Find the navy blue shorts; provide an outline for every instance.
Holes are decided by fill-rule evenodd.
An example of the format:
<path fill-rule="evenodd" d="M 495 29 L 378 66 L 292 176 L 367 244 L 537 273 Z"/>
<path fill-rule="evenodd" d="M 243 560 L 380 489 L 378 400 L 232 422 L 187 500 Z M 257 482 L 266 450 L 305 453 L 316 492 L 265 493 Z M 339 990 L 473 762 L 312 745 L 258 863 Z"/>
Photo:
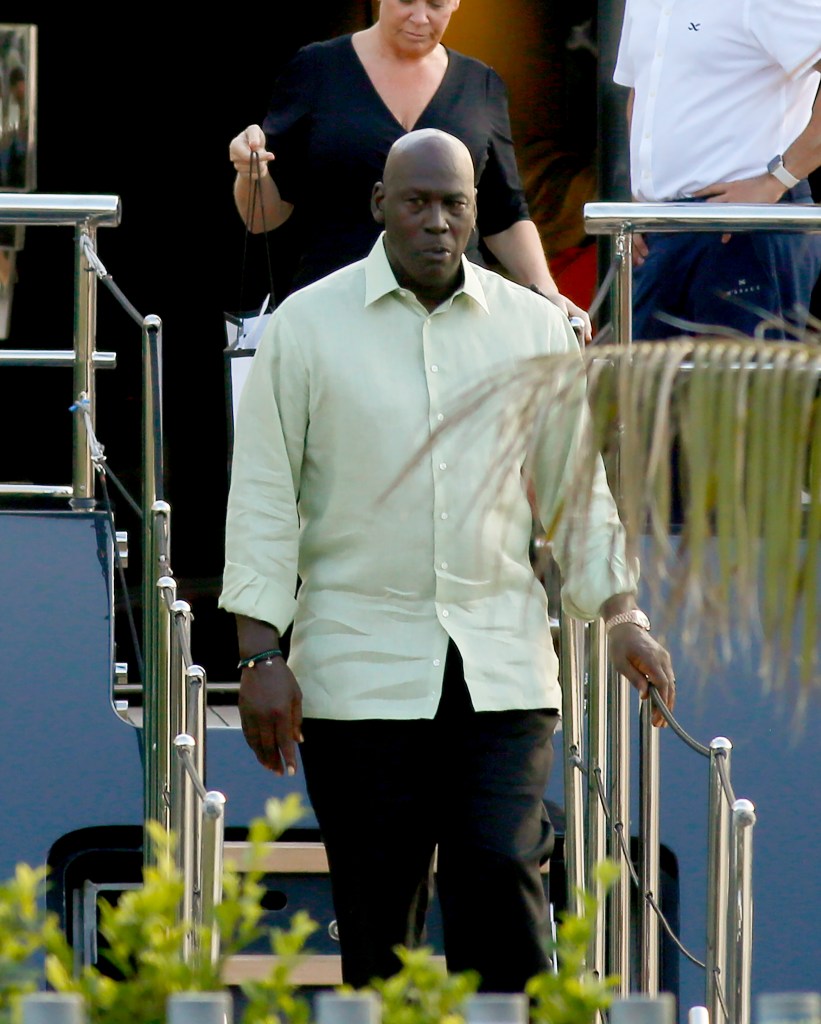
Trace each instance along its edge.
<path fill-rule="evenodd" d="M 691 323 L 734 328 L 747 336 L 755 336 L 756 328 L 769 317 L 776 322 L 766 327 L 765 338 L 796 340 L 797 334 L 786 325 L 795 325 L 799 330 L 805 325 L 814 286 L 821 272 L 821 235 L 768 232 L 734 233 L 725 245 L 719 233 L 651 233 L 644 237 L 650 250 L 646 262 L 634 271 L 633 338 L 637 340 L 661 340 L 690 333 L 665 321 L 660 315 L 668 314 Z M 784 195 L 782 202 L 812 202 L 809 185 L 804 181 Z"/>

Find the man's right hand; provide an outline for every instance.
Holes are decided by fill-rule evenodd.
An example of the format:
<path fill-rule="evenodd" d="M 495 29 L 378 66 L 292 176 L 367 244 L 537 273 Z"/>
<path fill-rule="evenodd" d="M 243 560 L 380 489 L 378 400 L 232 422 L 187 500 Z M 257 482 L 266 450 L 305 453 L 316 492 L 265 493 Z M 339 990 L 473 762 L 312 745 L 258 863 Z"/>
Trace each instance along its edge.
<path fill-rule="evenodd" d="M 263 661 L 257 662 L 253 667 L 242 670 L 238 704 L 243 733 L 247 742 L 262 765 L 280 775 L 295 775 L 297 768 L 296 743 L 301 742 L 302 704 L 301 689 L 283 657 L 275 657 L 270 665 Z"/>
<path fill-rule="evenodd" d="M 237 173 L 246 177 L 257 178 L 265 178 L 268 174 L 268 163 L 275 158 L 274 154 L 266 149 L 266 138 L 261 126 L 254 124 L 249 126 L 231 140 L 229 147 L 229 157 Z M 251 157 L 253 153 L 257 154 L 259 162 Z"/>

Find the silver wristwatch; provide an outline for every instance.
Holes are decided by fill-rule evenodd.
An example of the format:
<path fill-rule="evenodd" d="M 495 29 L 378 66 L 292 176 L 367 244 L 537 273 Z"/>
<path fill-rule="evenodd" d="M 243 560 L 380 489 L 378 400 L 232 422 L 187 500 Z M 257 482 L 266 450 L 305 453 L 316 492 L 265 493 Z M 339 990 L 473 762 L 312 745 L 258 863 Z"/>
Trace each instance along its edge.
<path fill-rule="evenodd" d="M 605 622 L 605 632 L 607 636 L 615 626 L 625 623 L 632 623 L 637 625 L 644 629 L 649 631 L 651 627 L 649 619 L 645 613 L 639 609 L 635 609 L 614 615 Z"/>
<path fill-rule="evenodd" d="M 777 179 L 782 184 L 788 188 L 792 188 L 799 184 L 800 179 L 797 178 L 786 169 L 783 162 L 783 157 L 779 154 L 774 157 L 767 166 L 767 171 Z"/>

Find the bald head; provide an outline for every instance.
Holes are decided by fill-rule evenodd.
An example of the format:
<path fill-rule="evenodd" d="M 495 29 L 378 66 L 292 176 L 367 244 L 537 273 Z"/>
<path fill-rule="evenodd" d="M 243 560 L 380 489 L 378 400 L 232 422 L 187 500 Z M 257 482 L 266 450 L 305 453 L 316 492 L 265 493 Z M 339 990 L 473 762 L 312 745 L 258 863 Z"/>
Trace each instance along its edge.
<path fill-rule="evenodd" d="M 403 135 L 391 148 L 386 163 L 383 180 L 375 185 L 372 198 L 373 216 L 385 229 L 385 251 L 398 282 L 415 293 L 420 301 L 432 309 L 455 291 L 462 279 L 462 257 L 476 222 L 476 206 L 473 163 L 469 152 L 462 142 L 447 133 L 432 129 L 422 129 Z"/>
<path fill-rule="evenodd" d="M 390 148 L 383 173 L 384 184 L 387 188 L 398 169 L 401 173 L 408 167 L 442 165 L 468 178 L 472 185 L 474 178 L 474 167 L 470 152 L 461 140 L 441 130 L 430 128 L 416 130 L 399 137 Z"/>

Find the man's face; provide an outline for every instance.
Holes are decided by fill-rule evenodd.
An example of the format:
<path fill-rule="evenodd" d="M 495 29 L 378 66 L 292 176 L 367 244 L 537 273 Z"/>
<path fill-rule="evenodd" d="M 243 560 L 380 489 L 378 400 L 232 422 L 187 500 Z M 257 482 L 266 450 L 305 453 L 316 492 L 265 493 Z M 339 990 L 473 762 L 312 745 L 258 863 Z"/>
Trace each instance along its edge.
<path fill-rule="evenodd" d="M 436 304 L 451 295 L 461 280 L 461 258 L 475 224 L 476 208 L 472 166 L 467 152 L 435 142 L 424 142 L 402 153 L 386 170 L 386 180 L 375 187 L 373 199 L 374 217 L 385 226 L 385 244 L 388 258 L 398 282 L 412 291 L 425 304 Z"/>

